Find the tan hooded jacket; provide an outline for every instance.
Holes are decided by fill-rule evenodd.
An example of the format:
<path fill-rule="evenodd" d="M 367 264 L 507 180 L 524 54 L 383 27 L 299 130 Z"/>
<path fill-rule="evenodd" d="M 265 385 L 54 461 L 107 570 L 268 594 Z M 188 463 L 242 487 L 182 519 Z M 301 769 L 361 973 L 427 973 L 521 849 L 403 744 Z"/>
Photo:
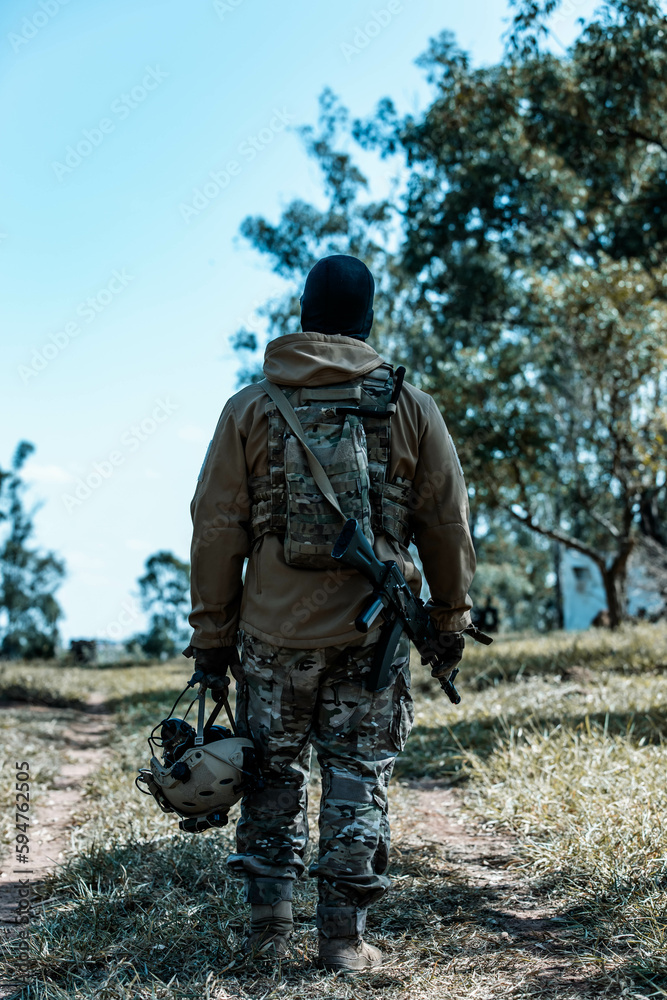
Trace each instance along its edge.
<path fill-rule="evenodd" d="M 191 571 L 193 646 L 204 649 L 234 644 L 238 628 L 268 642 L 292 648 L 317 648 L 360 639 L 353 622 L 370 594 L 370 585 L 362 575 L 344 567 L 337 570 L 317 570 L 292 567 L 284 561 L 282 536 L 266 534 L 251 547 L 248 477 L 268 476 L 268 421 L 264 410 L 270 398 L 254 383 L 231 397 L 222 412 L 203 465 L 191 507 L 193 522 Z M 391 450 L 387 481 L 400 477 L 413 482 L 412 528 L 434 605 L 433 618 L 438 628 L 452 630 L 469 626 L 471 602 L 467 593 L 475 571 L 475 556 L 468 526 L 468 500 L 461 465 L 443 419 L 430 396 L 405 382 L 391 426 Z M 291 386 L 336 384 L 367 374 L 384 362 L 369 344 L 346 336 L 299 333 L 275 339 L 267 346 L 263 373 L 273 382 Z M 381 559 L 395 558 L 417 594 L 422 580 L 406 548 L 384 535 L 376 539 L 375 550 Z M 249 560 L 243 580 L 244 559 Z"/>

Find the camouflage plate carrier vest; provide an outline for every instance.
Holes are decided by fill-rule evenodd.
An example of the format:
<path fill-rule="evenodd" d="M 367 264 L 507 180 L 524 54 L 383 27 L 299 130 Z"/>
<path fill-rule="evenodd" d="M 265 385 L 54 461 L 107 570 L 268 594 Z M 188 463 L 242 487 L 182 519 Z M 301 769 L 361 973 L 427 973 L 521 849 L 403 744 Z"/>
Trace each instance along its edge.
<path fill-rule="evenodd" d="M 346 383 L 316 387 L 281 387 L 299 418 L 306 441 L 325 469 L 345 515 L 358 521 L 365 535 L 373 543 L 375 534 L 386 534 L 406 545 L 410 538 L 408 498 L 411 492 L 411 481 L 398 479 L 393 484 L 387 481 L 395 376 L 391 366 L 384 364 L 368 375 Z M 284 557 L 288 565 L 314 569 L 334 568 L 338 565 L 329 555 L 342 527 L 341 520 L 319 490 L 312 476 L 303 447 L 286 423 L 273 401 L 268 401 L 265 411 L 268 417 L 268 454 L 269 476 L 250 478 L 252 543 L 268 533 L 284 535 Z"/>

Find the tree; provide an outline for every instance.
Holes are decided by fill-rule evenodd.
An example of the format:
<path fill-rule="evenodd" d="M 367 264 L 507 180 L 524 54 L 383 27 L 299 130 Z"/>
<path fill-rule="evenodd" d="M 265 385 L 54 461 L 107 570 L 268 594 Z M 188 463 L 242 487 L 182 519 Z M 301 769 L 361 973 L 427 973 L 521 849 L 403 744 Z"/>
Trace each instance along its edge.
<path fill-rule="evenodd" d="M 553 545 L 548 540 L 535 535 L 525 526 L 508 516 L 503 518 L 498 512 L 489 521 L 484 517 L 481 531 L 478 517 L 472 522 L 473 537 L 479 565 L 470 591 L 476 609 L 481 609 L 487 599 L 497 608 L 499 615 L 499 627 L 501 631 L 547 631 L 563 627 L 563 613 L 561 595 L 554 565 Z"/>
<path fill-rule="evenodd" d="M 489 518 L 509 516 L 549 541 L 585 552 L 601 570 L 613 627 L 624 617 L 627 564 L 645 523 L 646 499 L 664 487 L 667 461 L 664 450 L 667 294 L 667 147 L 663 141 L 667 116 L 662 83 L 667 72 L 667 21 L 659 4 L 645 0 L 608 0 L 564 57 L 542 49 L 547 15 L 559 5 L 553 0 L 520 2 L 503 62 L 476 70 L 447 31 L 432 41 L 421 62 L 434 86 L 434 100 L 422 115 L 400 117 L 389 99 L 382 100 L 371 120 L 348 124 L 345 112 L 326 94 L 323 135 L 306 134 L 309 151 L 323 166 L 330 207 L 322 213 L 297 201 L 287 208 L 278 226 L 250 218 L 241 228 L 259 250 L 272 256 L 276 272 L 299 277 L 321 252 L 354 252 L 382 268 L 378 333 L 383 352 L 407 365 L 413 381 L 433 394 L 456 430 L 477 507 Z M 348 154 L 335 153 L 336 131 L 350 131 L 363 148 L 375 150 L 406 178 L 401 191 L 380 203 L 363 203 L 365 183 Z"/>
<path fill-rule="evenodd" d="M 138 580 L 143 610 L 150 615 L 148 632 L 135 636 L 129 643 L 130 647 L 136 643 L 148 657 L 166 658 L 174 655 L 187 641 L 187 613 L 189 605 L 189 564 L 180 560 L 169 551 L 160 551 L 147 558 L 145 565 L 145 574 Z"/>
<path fill-rule="evenodd" d="M 39 551 L 30 546 L 34 512 L 26 511 L 23 501 L 25 486 L 20 474 L 23 465 L 35 449 L 31 443 L 24 441 L 17 445 L 9 471 L 0 469 L 0 527 L 7 532 L 0 547 L 0 656 L 4 658 L 50 658 L 54 656 L 58 636 L 57 623 L 62 614 L 54 594 L 65 574 L 64 563 L 52 553 Z"/>

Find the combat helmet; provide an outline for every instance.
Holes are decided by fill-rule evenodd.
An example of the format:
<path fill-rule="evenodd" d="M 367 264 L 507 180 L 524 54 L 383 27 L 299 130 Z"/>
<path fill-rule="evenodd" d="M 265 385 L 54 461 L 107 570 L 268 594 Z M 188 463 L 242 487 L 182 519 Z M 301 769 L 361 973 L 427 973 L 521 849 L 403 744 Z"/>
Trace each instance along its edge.
<path fill-rule="evenodd" d="M 149 767 L 140 769 L 135 782 L 140 791 L 153 796 L 164 813 L 177 813 L 180 818 L 179 827 L 187 832 L 200 832 L 212 827 L 220 827 L 226 825 L 229 810 L 247 791 L 262 786 L 255 744 L 249 739 L 238 736 L 225 689 L 217 693 L 218 699 L 209 717 L 205 723 L 206 678 L 202 671 L 196 671 L 175 703 L 169 715 L 156 725 L 147 740 L 152 754 Z M 198 723 L 196 729 L 183 718 L 174 717 L 174 713 L 181 699 L 194 684 L 199 684 L 199 691 L 187 710 L 198 700 Z M 213 724 L 223 704 L 227 712 L 232 729 Z"/>

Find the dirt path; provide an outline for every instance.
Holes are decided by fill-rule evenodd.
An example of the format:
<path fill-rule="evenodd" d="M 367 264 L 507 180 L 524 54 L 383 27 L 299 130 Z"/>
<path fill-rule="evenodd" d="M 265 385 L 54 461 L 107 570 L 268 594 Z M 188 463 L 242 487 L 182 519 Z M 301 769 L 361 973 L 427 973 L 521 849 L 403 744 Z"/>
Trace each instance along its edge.
<path fill-rule="evenodd" d="M 15 920 L 21 879 L 29 878 L 32 885 L 37 883 L 58 864 L 62 862 L 71 843 L 72 821 L 83 801 L 83 790 L 86 780 L 105 756 L 104 742 L 111 728 L 111 716 L 107 714 L 101 696 L 92 695 L 86 709 L 77 712 L 62 734 L 66 747 L 66 760 L 46 797 L 30 814 L 30 862 L 25 871 L 19 870 L 15 864 L 13 852 L 3 859 L 0 878 L 0 935 L 5 938 L 16 933 L 17 927 Z M 31 711 L 42 713 L 51 711 L 43 706 L 31 706 Z"/>
<path fill-rule="evenodd" d="M 605 987 L 615 985 L 590 964 L 590 948 L 581 949 L 581 940 L 572 921 L 563 911 L 561 901 L 535 889 L 526 875 L 520 859 L 516 841 L 493 832 L 469 828 L 462 820 L 462 799 L 457 791 L 434 782 L 414 782 L 404 786 L 400 807 L 394 814 L 394 842 L 398 851 L 408 858 L 431 852 L 444 862 L 444 874 L 448 885 L 448 905 L 442 916 L 442 926 L 449 925 L 461 946 L 456 962 L 459 973 L 469 964 L 471 970 L 485 971 L 491 995 L 505 995 L 504 988 L 512 981 L 521 997 L 584 997 L 609 995 Z M 494 977 L 503 970 L 498 982 Z"/>

